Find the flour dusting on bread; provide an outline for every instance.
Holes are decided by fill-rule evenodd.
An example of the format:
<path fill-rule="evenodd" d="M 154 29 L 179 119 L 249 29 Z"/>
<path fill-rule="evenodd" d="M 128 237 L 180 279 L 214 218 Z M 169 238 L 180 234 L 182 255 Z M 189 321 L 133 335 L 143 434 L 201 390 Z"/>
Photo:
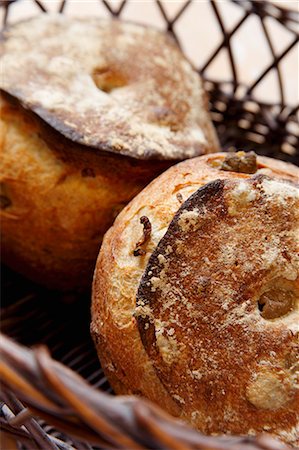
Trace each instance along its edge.
<path fill-rule="evenodd" d="M 206 108 L 201 78 L 180 51 L 170 35 L 151 28 L 115 20 L 101 20 L 94 18 L 73 18 L 58 14 L 42 14 L 37 17 L 13 25 L 2 32 L 1 53 L 1 64 L 5 69 L 2 74 L 0 88 L 17 99 L 25 108 L 29 109 L 54 129 L 73 141 L 93 149 L 125 155 L 140 159 L 163 159 L 178 160 L 218 150 L 218 140 Z"/>
<path fill-rule="evenodd" d="M 121 214 L 104 245 L 103 258 L 113 250 L 113 257 L 121 269 L 117 267 L 111 258 L 102 260 L 97 273 L 98 285 L 102 292 L 96 299 L 96 305 L 103 301 L 109 309 L 108 323 L 97 332 L 114 335 L 111 326 L 121 330 L 121 339 L 134 344 L 126 354 L 134 354 L 138 370 L 142 372 L 151 367 L 151 382 L 135 376 L 135 368 L 109 346 L 111 357 L 126 374 L 110 377 L 120 379 L 127 390 L 133 386 L 166 409 L 191 422 L 193 426 L 208 434 L 256 434 L 266 431 L 294 445 L 297 441 L 296 426 L 298 419 L 298 385 L 299 337 L 298 284 L 299 208 L 297 194 L 298 169 L 287 164 L 257 156 L 255 174 L 221 169 L 225 154 L 215 154 L 184 162 L 169 170 L 143 191 L 134 201 L 128 211 Z M 117 326 L 116 302 L 121 300 L 120 296 L 111 295 L 111 285 L 106 290 L 100 287 L 107 278 L 102 276 L 102 266 L 119 276 L 134 267 L 136 275 L 130 286 L 130 308 L 137 322 L 125 329 Z M 143 214 L 149 215 L 152 225 L 151 252 L 138 262 L 130 256 L 135 237 L 139 237 L 138 219 Z M 119 234 L 122 239 L 111 247 L 110 239 Z M 141 306 L 146 308 L 140 319 L 135 314 Z M 183 203 L 175 196 L 179 192 L 183 194 Z M 97 306 L 96 317 L 104 309 Z M 101 348 L 101 354 L 107 354 L 106 348 Z"/>
<path fill-rule="evenodd" d="M 150 307 L 155 331 L 155 341 L 150 340 L 151 331 L 143 327 L 144 322 L 139 322 L 139 330 L 146 350 L 150 356 L 164 386 L 173 394 L 172 386 L 176 385 L 175 394 L 190 402 L 190 390 L 196 394 L 191 404 L 198 410 L 203 407 L 206 389 L 210 390 L 214 402 L 221 402 L 226 406 L 227 399 L 222 397 L 228 378 L 238 376 L 239 393 L 238 407 L 250 409 L 248 402 L 258 409 L 276 411 L 293 401 L 295 386 L 294 378 L 289 369 L 285 369 L 283 352 L 288 351 L 298 327 L 298 304 L 299 300 L 298 279 L 299 266 L 297 250 L 299 242 L 299 189 L 296 185 L 283 181 L 266 178 L 259 175 L 248 179 L 231 181 L 215 181 L 198 190 L 181 206 L 149 261 L 138 290 L 137 306 L 141 300 Z M 271 350 L 271 362 L 267 370 L 257 368 L 257 359 L 268 358 Z M 187 392 L 179 383 L 182 378 L 189 387 Z M 242 369 L 240 363 L 245 356 L 248 362 Z M 204 419 L 205 425 L 204 431 L 209 431 L 210 424 Z M 166 255 L 165 248 L 172 247 L 172 252 Z M 167 333 L 171 327 L 171 337 Z"/>

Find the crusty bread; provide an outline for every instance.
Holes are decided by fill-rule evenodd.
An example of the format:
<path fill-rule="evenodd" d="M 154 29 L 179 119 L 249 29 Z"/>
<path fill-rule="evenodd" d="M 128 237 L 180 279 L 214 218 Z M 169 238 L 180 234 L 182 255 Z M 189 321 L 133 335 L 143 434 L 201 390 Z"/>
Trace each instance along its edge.
<path fill-rule="evenodd" d="M 299 190 L 298 183 L 299 171 L 295 166 L 259 156 L 255 165 L 253 156 L 240 154 L 234 156 L 222 154 L 207 155 L 183 162 L 167 170 L 142 191 L 121 213 L 105 236 L 94 275 L 91 330 L 103 368 L 116 392 L 141 394 L 156 402 L 170 412 L 187 420 L 204 433 L 227 433 L 250 434 L 266 431 L 294 445 L 298 436 L 298 306 L 299 288 L 298 284 Z"/>
<path fill-rule="evenodd" d="M 3 31 L 1 45 L 1 65 L 3 69 L 0 84 L 3 94 L 0 123 L 1 176 L 1 213 L 3 260 L 14 268 L 35 280 L 52 288 L 79 289 L 90 286 L 94 265 L 103 234 L 112 223 L 118 211 L 152 179 L 175 161 L 203 153 L 217 151 L 218 142 L 206 109 L 204 93 L 200 78 L 167 35 L 157 31 L 132 24 L 94 19 L 76 19 L 58 15 L 41 14 L 37 17 L 17 24 Z"/>
<path fill-rule="evenodd" d="M 49 144 L 40 137 L 41 124 L 19 107 L 2 101 L 1 109 L 0 130 L 1 166 L 0 170 L 1 208 L 2 258 L 7 264 L 30 278 L 51 288 L 78 290 L 90 288 L 95 263 L 103 235 L 112 223 L 118 213 L 151 179 L 165 168 L 165 163 L 157 161 L 142 162 L 108 153 L 100 156 L 92 152 L 83 151 L 65 141 L 65 149 L 58 149 L 56 145 Z M 60 146 L 64 141 L 58 135 Z"/>
<path fill-rule="evenodd" d="M 75 19 L 60 15 L 42 14 L 28 21 L 21 22 L 3 31 L 1 64 L 4 69 L 1 77 L 0 88 L 18 99 L 21 104 L 33 111 L 48 124 L 68 138 L 85 146 L 141 159 L 154 159 L 181 160 L 208 152 L 216 151 L 218 143 L 213 127 L 207 113 L 205 96 L 200 77 L 184 57 L 171 37 L 154 29 L 115 20 Z"/>

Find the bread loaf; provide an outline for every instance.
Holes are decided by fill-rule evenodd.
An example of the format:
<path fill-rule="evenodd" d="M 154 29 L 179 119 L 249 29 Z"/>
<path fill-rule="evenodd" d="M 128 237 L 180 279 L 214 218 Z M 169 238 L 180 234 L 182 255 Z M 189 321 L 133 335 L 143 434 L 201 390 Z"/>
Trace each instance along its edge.
<path fill-rule="evenodd" d="M 103 235 L 123 206 L 131 199 L 153 178 L 176 161 L 217 150 L 218 142 L 206 108 L 205 96 L 200 78 L 183 56 L 170 37 L 156 30 L 118 21 L 68 18 L 62 15 L 43 14 L 9 27 L 2 32 L 0 64 L 3 69 L 0 84 L 2 95 L 0 128 L 1 172 L 1 211 L 3 258 L 9 265 L 35 280 L 52 288 L 69 289 L 81 289 L 90 286 L 95 261 Z"/>
<path fill-rule="evenodd" d="M 106 235 L 98 259 L 94 276 L 92 315 L 92 332 L 98 353 L 106 374 L 117 393 L 131 393 L 146 396 L 173 414 L 183 418 L 206 434 L 252 434 L 268 432 L 289 443 L 298 443 L 298 359 L 299 289 L 298 280 L 299 202 L 298 169 L 290 164 L 241 152 L 237 154 L 213 154 L 183 162 L 169 169 L 143 190 L 121 213 Z"/>

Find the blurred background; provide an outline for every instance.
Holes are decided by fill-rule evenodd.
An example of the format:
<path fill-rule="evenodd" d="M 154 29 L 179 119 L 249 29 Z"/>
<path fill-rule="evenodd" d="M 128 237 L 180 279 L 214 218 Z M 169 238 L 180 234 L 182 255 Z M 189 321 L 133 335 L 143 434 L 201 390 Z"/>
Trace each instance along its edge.
<path fill-rule="evenodd" d="M 266 15 L 262 20 L 260 15 L 252 14 L 244 20 L 245 12 L 252 7 L 247 0 L 240 0 L 235 2 L 230 0 L 217 0 L 213 2 L 206 0 L 197 0 L 190 2 L 183 0 L 129 0 L 125 2 L 121 0 L 112 0 L 104 2 L 97 0 L 40 0 L 19 0 L 10 5 L 7 21 L 12 22 L 32 16 L 44 9 L 54 12 L 63 7 L 63 13 L 73 16 L 111 17 L 111 12 L 117 12 L 121 7 L 121 19 L 154 26 L 160 29 L 165 29 L 165 16 L 171 21 L 176 19 L 173 25 L 173 29 L 179 39 L 185 53 L 197 68 L 205 68 L 205 77 L 209 79 L 224 81 L 232 79 L 232 67 L 229 60 L 229 53 L 226 48 L 222 48 L 212 62 L 205 67 L 211 55 L 219 46 L 223 39 L 223 32 L 217 13 L 225 29 L 229 33 L 237 26 L 238 28 L 230 40 L 231 51 L 233 55 L 236 74 L 239 83 L 252 86 L 258 77 L 273 61 L 273 53 L 278 56 L 286 50 L 288 50 L 279 65 L 281 77 L 279 81 L 275 70 L 271 70 L 255 88 L 253 94 L 258 100 L 271 103 L 280 101 L 279 82 L 284 86 L 284 101 L 290 105 L 295 105 L 299 99 L 299 53 L 297 44 L 289 49 L 294 39 L 294 34 L 275 18 L 279 13 L 275 7 L 287 8 L 299 12 L 299 0 L 265 2 L 260 0 L 255 2 L 257 10 L 267 4 L 267 12 L 272 5 L 271 17 Z M 295 32 L 299 32 L 299 25 L 294 16 L 293 28 Z M 5 14 L 5 8 L 1 8 L 2 22 Z M 265 38 L 266 33 L 271 43 Z"/>

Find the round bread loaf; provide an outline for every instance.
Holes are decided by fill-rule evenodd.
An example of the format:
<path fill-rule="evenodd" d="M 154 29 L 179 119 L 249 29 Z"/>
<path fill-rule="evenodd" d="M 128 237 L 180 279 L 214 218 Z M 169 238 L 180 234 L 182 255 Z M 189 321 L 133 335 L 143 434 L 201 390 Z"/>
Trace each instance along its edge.
<path fill-rule="evenodd" d="M 102 365 L 116 393 L 131 393 L 148 397 L 173 414 L 185 419 L 206 434 L 253 434 L 266 431 L 294 445 L 298 436 L 298 388 L 299 262 L 298 258 L 299 236 L 299 168 L 282 162 L 241 152 L 236 154 L 213 154 L 189 160 L 172 167 L 147 186 L 121 213 L 105 236 L 94 275 L 91 330 Z"/>
<path fill-rule="evenodd" d="M 118 211 L 152 179 L 175 161 L 218 150 L 218 142 L 206 108 L 206 101 L 200 78 L 183 56 L 170 37 L 156 30 L 122 22 L 93 19 L 76 19 L 58 15 L 42 14 L 34 18 L 9 27 L 2 32 L 0 62 L 3 69 L 0 84 L 2 93 L 0 133 L 1 165 L 1 210 L 3 259 L 14 268 L 32 278 L 53 288 L 70 289 L 84 288 L 90 285 L 94 265 L 103 234 L 112 223 Z"/>

